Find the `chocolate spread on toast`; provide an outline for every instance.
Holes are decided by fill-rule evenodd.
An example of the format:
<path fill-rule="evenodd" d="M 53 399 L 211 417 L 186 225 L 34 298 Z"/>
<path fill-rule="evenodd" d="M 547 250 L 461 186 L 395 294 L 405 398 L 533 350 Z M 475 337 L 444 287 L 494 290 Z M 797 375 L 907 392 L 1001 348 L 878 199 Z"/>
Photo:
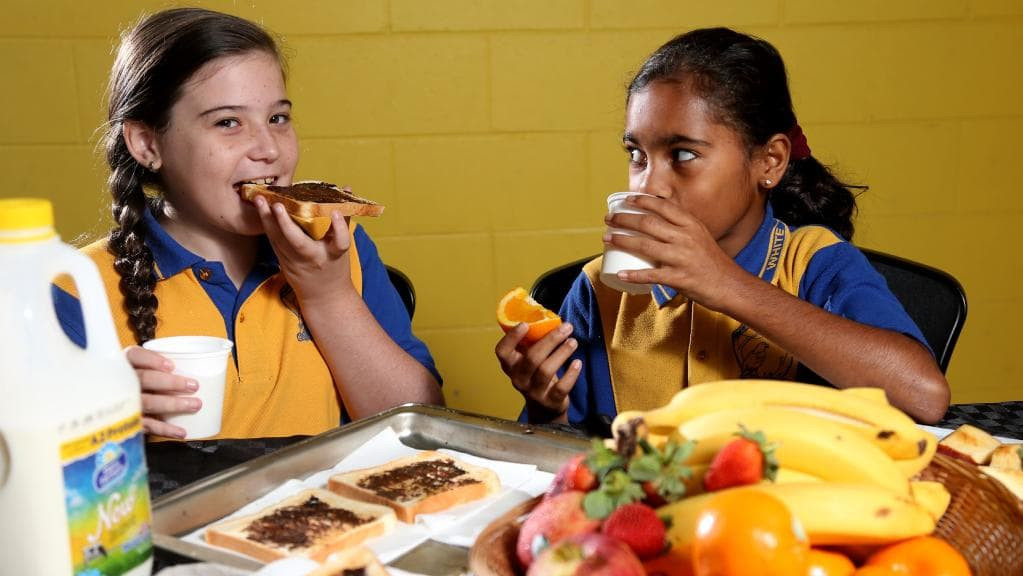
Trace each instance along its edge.
<path fill-rule="evenodd" d="M 283 196 L 303 201 L 310 201 L 320 203 L 332 203 L 349 202 L 366 203 L 366 201 L 355 196 L 346 189 L 339 188 L 331 184 L 320 182 L 299 182 L 289 186 L 267 186 L 266 189 Z"/>
<path fill-rule="evenodd" d="M 438 459 L 418 462 L 395 468 L 365 477 L 357 482 L 358 486 L 376 493 L 388 499 L 401 502 L 419 499 L 459 486 L 481 482 L 470 476 L 450 459 Z"/>
<path fill-rule="evenodd" d="M 321 535 L 334 531 L 348 529 L 370 522 L 373 518 L 360 516 L 349 510 L 332 507 L 315 496 L 311 496 L 308 500 L 301 504 L 279 508 L 272 513 L 255 520 L 245 528 L 247 538 L 254 541 L 293 549 L 309 547 Z"/>

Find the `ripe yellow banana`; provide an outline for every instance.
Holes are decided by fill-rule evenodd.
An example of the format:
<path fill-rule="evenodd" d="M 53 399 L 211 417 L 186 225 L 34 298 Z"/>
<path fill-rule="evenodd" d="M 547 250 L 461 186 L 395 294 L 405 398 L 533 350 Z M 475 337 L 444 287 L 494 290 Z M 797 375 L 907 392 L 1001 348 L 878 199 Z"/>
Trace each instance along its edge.
<path fill-rule="evenodd" d="M 824 480 L 817 476 L 801 471 L 785 467 L 779 467 L 774 482 L 777 483 L 814 483 L 823 482 Z M 687 498 L 691 496 L 704 493 L 703 484 L 703 478 L 709 468 L 709 464 L 694 464 L 688 466 L 692 474 L 685 482 L 687 490 L 685 494 Z M 769 480 L 763 480 L 764 483 L 769 483 Z"/>
<path fill-rule="evenodd" d="M 874 485 L 824 483 L 799 484 L 761 484 L 729 489 L 734 490 L 758 490 L 769 494 L 784 502 L 801 523 L 812 545 L 849 545 L 882 544 L 931 533 L 936 524 L 928 511 L 910 498 Z M 717 491 L 686 498 L 659 508 L 657 514 L 670 520 L 666 536 L 674 553 L 683 556 L 689 555 L 696 532 L 699 515 Z"/>
<path fill-rule="evenodd" d="M 910 486 L 911 494 L 914 500 L 929 512 L 936 523 L 937 523 L 944 514 L 950 503 L 951 496 L 948 490 L 941 482 L 933 481 L 911 481 Z"/>
<path fill-rule="evenodd" d="M 909 495 L 908 480 L 890 457 L 876 446 L 831 420 L 802 412 L 768 407 L 755 407 L 717 411 L 683 422 L 678 428 L 679 435 L 688 440 L 695 440 L 696 444 L 687 465 L 708 464 L 726 443 L 732 441 L 742 425 L 751 431 L 763 431 L 768 442 L 777 444 L 776 455 L 780 466 L 815 476 L 827 482 L 839 482 L 873 484 L 903 495 Z"/>
<path fill-rule="evenodd" d="M 845 391 L 824 386 L 773 380 L 744 379 L 740 380 L 726 380 L 695 385 L 680 391 L 664 406 L 641 413 L 651 437 L 668 436 L 673 428 L 690 419 L 715 411 L 757 406 L 774 407 L 806 411 L 835 421 L 876 444 L 894 459 L 901 460 L 917 459 L 933 448 L 929 444 L 936 444 L 936 437 L 918 428 L 910 417 L 883 401 L 884 390 L 858 388 Z M 634 417 L 638 412 L 629 412 L 619 416 L 611 426 L 614 434 L 627 418 Z"/>

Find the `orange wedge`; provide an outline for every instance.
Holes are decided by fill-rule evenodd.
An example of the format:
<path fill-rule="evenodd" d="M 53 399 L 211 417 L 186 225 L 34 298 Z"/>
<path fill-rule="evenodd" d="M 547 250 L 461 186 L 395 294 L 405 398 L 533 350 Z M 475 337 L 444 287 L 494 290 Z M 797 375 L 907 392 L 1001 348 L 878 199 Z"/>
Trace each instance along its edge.
<path fill-rule="evenodd" d="M 520 323 L 526 323 L 529 327 L 527 334 L 523 338 L 521 343 L 526 345 L 534 343 L 539 340 L 562 323 L 561 318 L 553 312 L 545 308 L 537 302 L 521 287 L 517 287 L 502 297 L 497 307 L 497 320 L 502 329 L 507 333 Z"/>

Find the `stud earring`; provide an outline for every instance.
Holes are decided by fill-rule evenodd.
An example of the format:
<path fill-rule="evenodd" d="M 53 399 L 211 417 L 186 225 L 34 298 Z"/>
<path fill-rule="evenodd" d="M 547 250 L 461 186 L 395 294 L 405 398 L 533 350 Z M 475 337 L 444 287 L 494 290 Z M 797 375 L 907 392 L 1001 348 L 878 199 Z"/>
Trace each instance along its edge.
<path fill-rule="evenodd" d="M 774 182 L 770 179 L 765 179 L 764 182 L 764 186 L 767 187 L 771 186 L 773 183 Z"/>
<path fill-rule="evenodd" d="M 149 171 L 153 173 L 157 172 L 155 160 L 150 160 L 147 166 Z"/>

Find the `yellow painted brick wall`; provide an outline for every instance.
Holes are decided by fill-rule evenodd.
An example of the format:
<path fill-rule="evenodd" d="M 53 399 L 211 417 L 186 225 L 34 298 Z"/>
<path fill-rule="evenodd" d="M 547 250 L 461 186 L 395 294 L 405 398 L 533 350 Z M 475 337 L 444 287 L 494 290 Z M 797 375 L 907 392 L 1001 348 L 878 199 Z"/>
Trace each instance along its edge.
<path fill-rule="evenodd" d="M 932 264 L 956 274 L 967 290 L 971 312 L 948 374 L 957 403 L 1023 398 L 1023 364 L 1017 362 L 1010 330 L 1023 322 L 1016 291 L 1023 278 L 1015 231 L 1023 206 L 1016 170 L 1021 154 L 1023 86 L 1023 3 L 1016 0 L 864 0 L 857 2 L 790 0 L 701 3 L 677 0 L 245 0 L 195 3 L 258 20 L 281 36 L 291 56 L 290 86 L 304 156 L 297 176 L 343 182 L 389 206 L 384 218 L 365 222 L 387 260 L 412 276 L 420 298 L 414 326 L 432 348 L 446 378 L 445 395 L 453 407 L 508 417 L 515 416 L 521 401 L 501 375 L 491 350 L 499 335 L 492 316 L 497 297 L 515 285 L 529 286 L 539 273 L 560 263 L 599 251 L 604 196 L 626 185 L 626 161 L 619 144 L 625 84 L 648 53 L 676 33 L 698 26 L 727 25 L 770 39 L 786 57 L 798 113 L 816 155 L 849 179 L 872 186 L 861 198 L 858 243 Z M 104 81 L 118 33 L 143 11 L 170 5 L 163 1 L 6 0 L 0 26 L 0 66 L 12 80 L 0 94 L 0 170 L 7 181 L 0 195 L 31 194 L 55 199 L 59 229 L 65 238 L 102 234 L 108 226 L 103 161 L 94 149 L 102 111 Z"/>

